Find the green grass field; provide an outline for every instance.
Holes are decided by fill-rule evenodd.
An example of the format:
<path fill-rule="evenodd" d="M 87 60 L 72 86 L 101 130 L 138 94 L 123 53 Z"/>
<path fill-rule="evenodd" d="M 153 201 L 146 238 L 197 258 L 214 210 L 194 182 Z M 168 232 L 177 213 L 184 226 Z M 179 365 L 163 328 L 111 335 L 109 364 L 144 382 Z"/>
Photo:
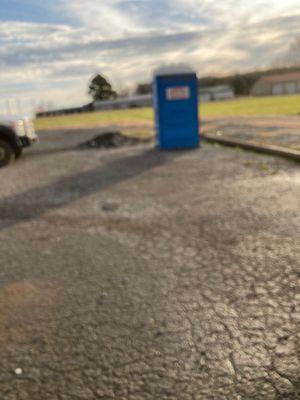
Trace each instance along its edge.
<path fill-rule="evenodd" d="M 256 116 L 258 117 L 267 116 L 285 116 L 300 115 L 300 95 L 294 95 L 292 96 L 264 97 L 258 98 L 253 97 L 236 99 L 229 101 L 206 103 L 200 106 L 200 114 L 201 118 L 226 117 Z M 78 114 L 55 117 L 43 118 L 35 121 L 35 126 L 37 130 L 44 130 L 63 128 L 114 125 L 140 125 L 153 122 L 153 111 L 150 107 L 141 109 L 121 110 Z"/>

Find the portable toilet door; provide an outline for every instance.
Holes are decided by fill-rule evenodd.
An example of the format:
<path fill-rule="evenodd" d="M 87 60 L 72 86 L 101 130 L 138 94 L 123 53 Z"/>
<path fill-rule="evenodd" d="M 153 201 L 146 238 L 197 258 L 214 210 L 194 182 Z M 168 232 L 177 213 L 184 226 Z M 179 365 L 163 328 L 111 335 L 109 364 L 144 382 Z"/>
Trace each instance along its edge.
<path fill-rule="evenodd" d="M 154 99 L 156 126 L 157 142 L 158 146 L 163 149 L 180 149 L 197 148 L 199 144 L 198 94 L 196 73 L 190 69 L 186 68 L 166 68 L 156 71 L 154 78 Z"/>

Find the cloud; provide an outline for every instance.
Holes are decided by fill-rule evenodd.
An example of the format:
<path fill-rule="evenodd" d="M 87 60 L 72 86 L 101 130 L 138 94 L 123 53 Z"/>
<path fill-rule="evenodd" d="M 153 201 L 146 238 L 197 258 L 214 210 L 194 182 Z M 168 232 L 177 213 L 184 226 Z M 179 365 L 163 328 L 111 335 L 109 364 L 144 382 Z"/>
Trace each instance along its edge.
<path fill-rule="evenodd" d="M 150 79 L 152 70 L 160 63 L 189 61 L 202 76 L 208 74 L 224 74 L 234 71 L 265 67 L 284 53 L 295 36 L 300 34 L 300 14 L 293 13 L 294 0 L 290 0 L 284 5 L 271 0 L 262 1 L 254 0 L 251 4 L 243 5 L 236 0 L 227 0 L 222 3 L 210 0 L 100 0 L 90 0 L 88 5 L 80 0 L 55 0 L 56 7 L 70 24 L 9 21 L 0 22 L 0 93 L 2 98 L 24 96 L 55 101 L 57 106 L 66 105 L 87 101 L 86 88 L 91 75 L 99 71 L 108 76 L 119 88 Z M 48 7 L 52 4 L 47 1 Z"/>

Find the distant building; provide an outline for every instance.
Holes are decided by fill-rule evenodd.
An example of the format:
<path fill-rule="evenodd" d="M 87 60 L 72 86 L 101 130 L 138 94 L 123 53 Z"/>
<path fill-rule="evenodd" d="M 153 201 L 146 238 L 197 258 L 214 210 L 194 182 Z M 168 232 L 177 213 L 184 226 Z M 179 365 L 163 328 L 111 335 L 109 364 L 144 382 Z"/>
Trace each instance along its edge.
<path fill-rule="evenodd" d="M 93 102 L 80 107 L 62 109 L 50 110 L 45 111 L 41 109 L 37 110 L 36 114 L 36 118 L 64 115 L 67 114 L 73 114 L 87 112 L 112 110 L 136 108 L 149 107 L 153 107 L 153 94 L 146 94 L 144 95 L 136 95 L 120 98 L 110 100 L 96 101 Z M 222 85 L 223 86 L 207 87 L 201 87 L 199 90 L 199 102 L 205 102 L 223 100 L 231 99 L 235 96 L 233 90 L 230 86 Z"/>
<path fill-rule="evenodd" d="M 300 93 L 300 72 L 291 72 L 289 73 L 274 75 L 265 76 L 259 79 L 253 86 L 251 91 L 251 95 L 256 96 L 280 95 Z"/>
<path fill-rule="evenodd" d="M 90 112 L 94 111 L 94 107 L 93 103 L 90 103 L 83 106 L 68 108 L 62 109 L 48 110 L 46 111 L 41 108 L 37 109 L 36 112 L 36 118 L 50 117 L 70 114 L 74 114 Z"/>
<path fill-rule="evenodd" d="M 199 96 L 199 101 L 202 102 L 218 101 L 232 99 L 234 98 L 234 92 L 231 86 L 227 85 L 218 85 L 220 86 L 208 87 L 200 87 L 198 92 Z"/>
<path fill-rule="evenodd" d="M 115 99 L 116 100 L 95 101 L 94 103 L 94 107 L 95 111 L 109 110 L 122 109 L 136 108 L 147 107 L 151 107 L 153 102 L 152 95 L 153 94 L 147 94 L 145 95 L 138 95 L 121 98 Z"/>
<path fill-rule="evenodd" d="M 144 107 L 153 107 L 153 98 L 152 94 L 146 94 L 144 95 L 136 95 L 122 98 L 118 98 L 114 100 L 100 101 L 94 101 L 94 110 L 99 111 L 121 109 L 137 108 Z M 201 87 L 199 90 L 199 102 L 207 102 L 212 101 L 225 100 L 234 98 L 234 92 L 231 87 L 226 85 L 210 87 Z"/>

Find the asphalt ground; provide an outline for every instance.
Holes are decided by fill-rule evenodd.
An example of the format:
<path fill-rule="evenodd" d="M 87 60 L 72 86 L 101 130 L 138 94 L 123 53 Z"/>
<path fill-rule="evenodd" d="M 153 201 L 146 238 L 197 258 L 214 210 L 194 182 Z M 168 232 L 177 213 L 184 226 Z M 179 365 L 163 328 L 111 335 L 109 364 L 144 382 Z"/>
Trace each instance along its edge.
<path fill-rule="evenodd" d="M 214 118 L 204 121 L 202 127 L 204 133 L 216 134 L 222 137 L 237 139 L 248 141 L 255 141 L 264 145 L 273 145 L 290 148 L 296 150 L 300 150 L 300 116 L 283 117 L 242 117 Z"/>
<path fill-rule="evenodd" d="M 147 145 L 111 150 L 75 150 L 74 145 L 95 135 L 96 131 L 41 132 L 41 141 L 13 166 L 0 171 L 0 400 L 174 399 L 233 400 L 264 399 L 291 400 L 300 399 L 300 219 L 300 172 L 298 164 L 283 159 L 207 144 L 194 151 L 161 152 Z"/>

